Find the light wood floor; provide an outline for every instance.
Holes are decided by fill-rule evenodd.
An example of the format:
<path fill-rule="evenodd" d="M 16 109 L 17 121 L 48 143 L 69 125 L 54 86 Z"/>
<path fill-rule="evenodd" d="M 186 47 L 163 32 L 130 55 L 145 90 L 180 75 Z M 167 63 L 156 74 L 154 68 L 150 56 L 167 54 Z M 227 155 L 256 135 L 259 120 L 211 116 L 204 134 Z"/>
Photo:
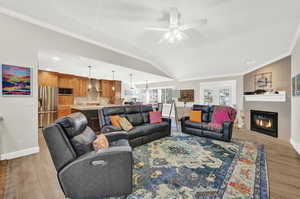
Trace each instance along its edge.
<path fill-rule="evenodd" d="M 64 198 L 56 178 L 56 173 L 44 140 L 41 135 L 39 140 L 41 153 L 8 161 L 7 168 L 10 181 L 6 181 L 5 199 L 62 199 Z M 251 141 L 263 144 L 265 145 L 265 150 L 267 153 L 267 157 L 270 191 L 270 199 L 300 199 L 300 156 L 294 151 L 290 145 L 277 139 L 252 132 L 241 130 L 234 132 L 234 137 L 239 139 Z"/>

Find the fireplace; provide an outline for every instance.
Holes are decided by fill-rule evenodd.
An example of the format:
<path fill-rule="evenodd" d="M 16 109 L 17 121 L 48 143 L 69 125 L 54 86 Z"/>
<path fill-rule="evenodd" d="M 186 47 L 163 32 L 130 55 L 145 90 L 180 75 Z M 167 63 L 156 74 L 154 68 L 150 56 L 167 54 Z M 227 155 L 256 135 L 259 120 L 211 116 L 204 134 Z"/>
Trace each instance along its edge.
<path fill-rule="evenodd" d="M 251 110 L 251 130 L 254 131 L 269 135 L 274 137 L 278 137 L 278 113 L 274 112 L 261 111 L 255 110 Z"/>

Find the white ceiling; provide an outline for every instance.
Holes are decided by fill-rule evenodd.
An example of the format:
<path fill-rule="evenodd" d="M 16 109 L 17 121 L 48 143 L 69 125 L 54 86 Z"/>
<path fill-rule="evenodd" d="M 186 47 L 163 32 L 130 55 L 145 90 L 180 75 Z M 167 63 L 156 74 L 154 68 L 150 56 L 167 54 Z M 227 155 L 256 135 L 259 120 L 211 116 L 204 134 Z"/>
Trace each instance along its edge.
<path fill-rule="evenodd" d="M 45 1 L 35 0 L 26 0 L 26 3 L 20 3 L 20 0 L 0 0 L 0 6 L 55 26 L 78 35 L 138 57 L 151 61 L 170 76 L 178 80 L 224 76 L 244 73 L 273 60 L 289 54 L 292 42 L 300 21 L 300 0 L 294 0 L 163 0 L 85 0 L 49 0 Z M 170 6 L 176 6 L 181 14 L 181 21 L 185 23 L 195 22 L 203 18 L 208 18 L 208 24 L 195 30 L 186 31 L 191 38 L 178 45 L 164 44 L 158 45 L 157 41 L 162 37 L 160 33 L 145 31 L 144 28 L 148 27 L 159 26 L 163 27 L 167 26 L 167 17 L 166 12 Z M 251 64 L 245 64 L 250 60 Z"/>
<path fill-rule="evenodd" d="M 100 79 L 104 79 L 113 80 L 113 71 L 115 71 L 115 80 L 119 80 L 125 83 L 130 84 L 130 74 L 132 74 L 132 82 L 135 84 L 145 84 L 147 79 L 149 83 L 155 82 L 170 81 L 171 79 L 164 77 L 144 72 L 139 71 L 124 67 L 111 64 L 88 58 L 55 51 L 44 51 L 39 53 L 39 69 L 44 70 L 63 73 L 67 74 L 71 74 L 84 77 L 89 77 L 89 70 L 88 66 L 92 66 L 91 71 L 91 78 Z"/>

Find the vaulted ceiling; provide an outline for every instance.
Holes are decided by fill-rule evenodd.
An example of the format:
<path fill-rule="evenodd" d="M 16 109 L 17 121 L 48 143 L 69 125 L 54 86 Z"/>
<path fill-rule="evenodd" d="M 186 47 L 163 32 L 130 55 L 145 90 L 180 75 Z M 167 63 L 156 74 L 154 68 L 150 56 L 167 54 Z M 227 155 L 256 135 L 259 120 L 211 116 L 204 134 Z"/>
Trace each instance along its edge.
<path fill-rule="evenodd" d="M 240 74 L 250 71 L 266 63 L 288 55 L 300 21 L 300 0 L 187 0 L 84 0 L 50 0 L 46 1 L 30 0 L 20 3 L 20 0 L 0 0 L 0 6 L 10 10 L 62 29 L 74 34 L 88 39 L 125 53 L 148 61 L 170 76 L 178 80 L 202 78 Z M 168 21 L 167 10 L 171 7 L 179 8 L 182 23 L 194 23 L 204 18 L 208 20 L 207 24 L 186 32 L 190 38 L 176 45 L 167 43 L 156 44 L 163 34 L 144 30 L 148 27 L 168 27 Z"/>

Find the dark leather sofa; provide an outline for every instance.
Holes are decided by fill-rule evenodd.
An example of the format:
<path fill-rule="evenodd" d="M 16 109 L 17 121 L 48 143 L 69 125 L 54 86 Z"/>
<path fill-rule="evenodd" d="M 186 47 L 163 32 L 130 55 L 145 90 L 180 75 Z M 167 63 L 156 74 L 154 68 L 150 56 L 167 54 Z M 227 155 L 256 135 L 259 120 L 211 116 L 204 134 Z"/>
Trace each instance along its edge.
<path fill-rule="evenodd" d="M 188 117 L 183 117 L 181 120 L 181 124 L 182 132 L 185 133 L 194 135 L 199 136 L 215 139 L 228 142 L 231 141 L 232 135 L 233 126 L 233 122 L 231 121 L 226 121 L 222 124 L 222 128 L 217 130 L 215 129 L 210 128 L 208 124 L 209 123 L 211 122 L 213 113 L 215 106 L 198 105 L 194 105 L 191 110 L 198 110 L 202 111 L 202 123 L 198 123 L 190 121 Z"/>
<path fill-rule="evenodd" d="M 153 111 L 152 106 L 148 105 L 132 105 L 130 106 L 124 106 L 106 107 L 100 110 L 99 111 L 99 116 L 101 132 L 105 133 L 122 131 L 122 130 L 111 125 L 111 122 L 109 116 L 118 115 L 122 117 L 126 117 L 130 123 L 135 127 L 127 133 L 129 138 L 130 145 L 133 147 L 139 146 L 161 138 L 171 135 L 171 119 L 165 118 L 161 119 L 164 121 L 162 123 L 150 124 L 149 116 L 149 112 Z"/>
<path fill-rule="evenodd" d="M 96 134 L 91 128 L 87 126 L 88 121 L 82 113 L 74 113 L 56 121 L 55 123 L 48 126 L 43 129 L 43 134 L 48 147 L 55 167 L 57 171 L 57 176 L 62 189 L 66 198 L 79 199 L 97 199 L 105 197 L 129 195 L 132 191 L 132 167 L 133 163 L 132 150 L 129 144 L 127 135 L 123 133 L 116 133 L 106 134 L 110 147 L 97 151 L 93 151 L 92 143 L 96 138 Z"/>

